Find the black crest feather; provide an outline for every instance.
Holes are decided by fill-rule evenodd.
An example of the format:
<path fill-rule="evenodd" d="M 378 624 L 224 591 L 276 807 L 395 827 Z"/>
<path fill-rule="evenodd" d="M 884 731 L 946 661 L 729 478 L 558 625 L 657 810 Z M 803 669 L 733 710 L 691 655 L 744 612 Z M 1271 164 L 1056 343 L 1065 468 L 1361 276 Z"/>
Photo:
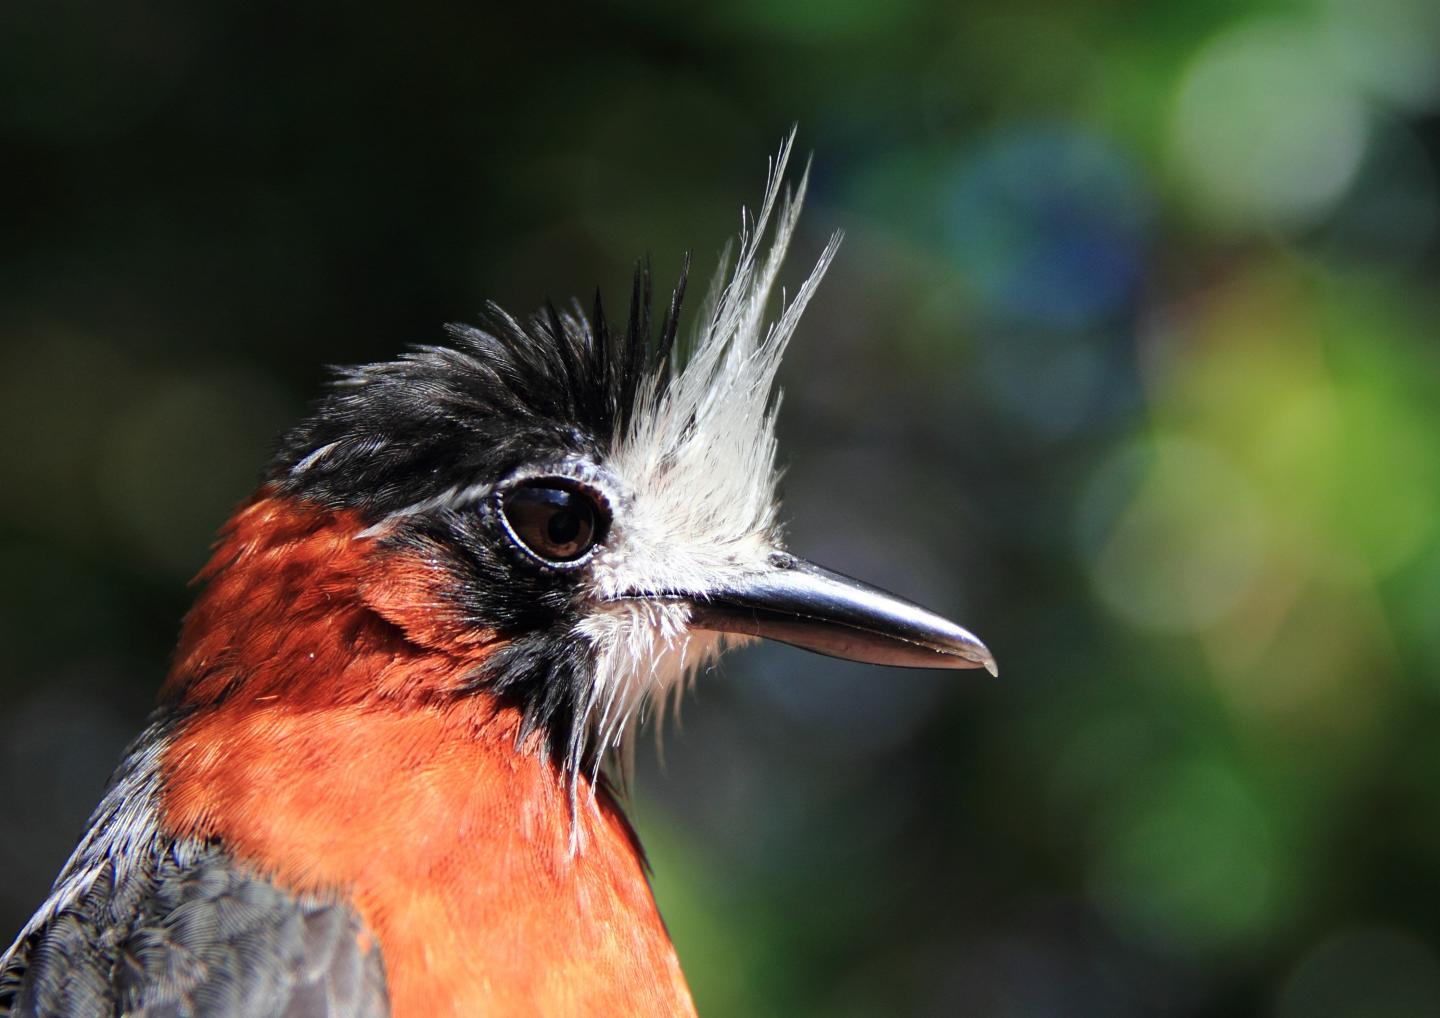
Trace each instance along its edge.
<path fill-rule="evenodd" d="M 650 269 L 644 262 L 636 267 L 626 328 L 618 332 L 611 329 L 598 294 L 588 318 L 577 304 L 564 311 L 552 303 L 524 321 L 492 302 L 485 306 L 476 325 L 447 326 L 451 345 L 418 345 L 393 361 L 340 369 L 308 418 L 283 437 L 268 478 L 282 492 L 328 508 L 356 508 L 375 518 L 432 499 L 458 487 L 493 479 L 542 454 L 603 454 L 630 423 L 642 399 L 660 396 L 668 382 L 688 264 L 687 259 L 656 338 L 652 333 Z"/>

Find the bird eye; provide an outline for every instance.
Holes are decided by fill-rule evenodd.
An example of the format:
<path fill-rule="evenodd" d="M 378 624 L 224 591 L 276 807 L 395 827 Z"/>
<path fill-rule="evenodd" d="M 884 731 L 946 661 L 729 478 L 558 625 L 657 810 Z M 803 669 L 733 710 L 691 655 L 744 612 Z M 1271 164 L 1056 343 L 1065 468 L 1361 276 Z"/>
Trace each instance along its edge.
<path fill-rule="evenodd" d="M 604 512 L 587 493 L 545 482 L 532 482 L 515 487 L 503 496 L 501 504 L 503 518 L 512 539 L 537 558 L 551 564 L 572 563 L 586 555 L 601 537 L 604 526 Z"/>

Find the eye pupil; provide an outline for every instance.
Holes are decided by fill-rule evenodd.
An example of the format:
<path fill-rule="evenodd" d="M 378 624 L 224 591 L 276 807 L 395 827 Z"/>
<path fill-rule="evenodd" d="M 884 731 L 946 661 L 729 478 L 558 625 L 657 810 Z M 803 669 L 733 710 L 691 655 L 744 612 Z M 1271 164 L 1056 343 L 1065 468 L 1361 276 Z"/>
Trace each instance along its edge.
<path fill-rule="evenodd" d="M 553 482 L 530 482 L 514 488 L 505 495 L 501 503 L 503 516 L 511 538 L 534 556 L 551 563 L 572 562 L 584 556 L 603 537 L 604 516 L 595 499 L 585 492 L 559 486 Z"/>
<path fill-rule="evenodd" d="M 558 545 L 564 545 L 573 542 L 580 533 L 582 526 L 579 516 L 572 510 L 566 509 L 556 513 L 550 518 L 547 528 L 547 533 L 551 542 Z"/>

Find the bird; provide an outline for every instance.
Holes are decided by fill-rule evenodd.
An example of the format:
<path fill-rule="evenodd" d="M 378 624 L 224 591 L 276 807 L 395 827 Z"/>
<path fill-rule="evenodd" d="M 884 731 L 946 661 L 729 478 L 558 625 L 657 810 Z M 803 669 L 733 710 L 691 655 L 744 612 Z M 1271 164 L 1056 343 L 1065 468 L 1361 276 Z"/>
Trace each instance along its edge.
<path fill-rule="evenodd" d="M 991 652 L 968 630 L 909 601 L 798 558 L 786 550 L 778 512 L 775 381 L 782 355 L 840 240 L 833 236 L 806 281 L 771 314 L 773 288 L 802 203 L 809 170 L 785 185 L 794 132 L 770 161 L 764 195 L 716 276 L 693 331 L 679 336 L 685 271 L 661 315 L 654 314 L 649 269 L 637 267 L 625 326 L 611 328 L 600 301 L 516 318 L 490 303 L 475 326 L 450 326 L 446 342 L 412 347 L 391 361 L 338 370 L 304 421 L 285 434 L 258 490 L 220 530 L 150 721 L 128 750 L 49 895 L 0 960 L 0 1016 L 430 1017 L 452 1015 L 693 1015 L 694 1003 L 652 894 L 642 846 L 625 813 L 621 771 L 641 720 L 668 707 L 724 647 L 763 637 L 839 658 L 889 665 L 997 670 Z"/>

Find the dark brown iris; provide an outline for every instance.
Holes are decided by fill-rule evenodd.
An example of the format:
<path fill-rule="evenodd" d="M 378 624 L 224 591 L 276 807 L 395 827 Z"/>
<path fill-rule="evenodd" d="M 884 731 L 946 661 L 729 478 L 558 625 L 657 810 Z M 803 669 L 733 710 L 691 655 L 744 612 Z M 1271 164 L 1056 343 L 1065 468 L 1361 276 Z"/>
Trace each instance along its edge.
<path fill-rule="evenodd" d="M 600 509 L 587 493 L 545 482 L 532 482 L 518 486 L 505 495 L 502 504 L 504 516 L 513 537 L 536 557 L 552 563 L 572 562 L 584 556 L 600 537 L 602 515 Z"/>

